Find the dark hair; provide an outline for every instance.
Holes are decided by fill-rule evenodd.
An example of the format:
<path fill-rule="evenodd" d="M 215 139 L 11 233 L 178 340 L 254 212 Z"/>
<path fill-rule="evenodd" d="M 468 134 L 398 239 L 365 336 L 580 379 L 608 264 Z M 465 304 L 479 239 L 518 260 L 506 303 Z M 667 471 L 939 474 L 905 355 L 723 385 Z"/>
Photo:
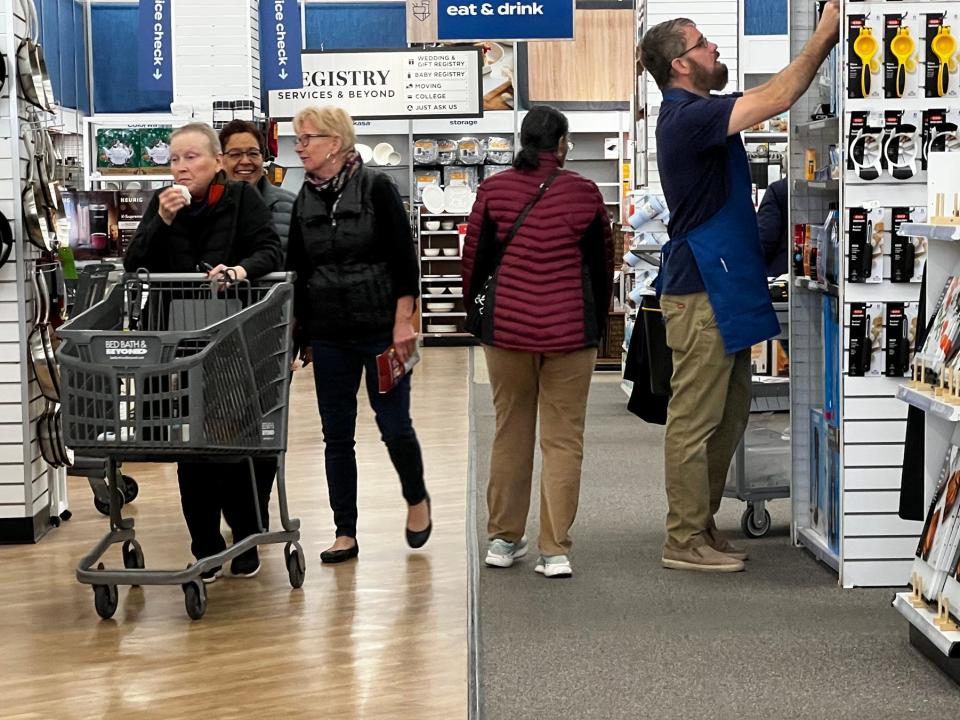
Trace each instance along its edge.
<path fill-rule="evenodd" d="M 265 137 L 258 126 L 252 122 L 236 119 L 227 123 L 220 131 L 219 138 L 222 148 L 226 148 L 229 138 L 237 134 L 249 133 L 254 136 L 256 140 L 262 155 L 267 158 L 267 151 Z"/>
<path fill-rule="evenodd" d="M 539 156 L 540 152 L 549 152 L 556 151 L 562 138 L 568 133 L 569 127 L 567 119 L 561 112 L 550 106 L 540 105 L 531 108 L 522 122 L 520 136 L 521 148 L 514 159 L 513 167 L 518 170 L 530 170 L 538 168 L 540 164 Z"/>
<path fill-rule="evenodd" d="M 644 35 L 641 41 L 640 54 L 640 63 L 653 77 L 659 88 L 664 89 L 669 86 L 672 76 L 672 62 L 685 51 L 686 39 L 682 31 L 682 27 L 695 25 L 692 20 L 685 18 L 678 18 L 660 23 L 649 29 Z"/>

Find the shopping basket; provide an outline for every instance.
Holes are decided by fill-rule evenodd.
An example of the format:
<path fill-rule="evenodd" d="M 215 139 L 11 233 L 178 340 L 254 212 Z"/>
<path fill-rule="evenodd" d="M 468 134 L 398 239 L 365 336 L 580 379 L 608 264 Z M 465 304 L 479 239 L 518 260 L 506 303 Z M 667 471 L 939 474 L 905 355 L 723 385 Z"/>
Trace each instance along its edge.
<path fill-rule="evenodd" d="M 111 617 L 117 608 L 117 585 L 180 584 L 184 589 L 188 614 L 195 619 L 204 614 L 207 596 L 199 575 L 262 543 L 283 542 L 291 585 L 301 587 L 306 567 L 299 541 L 299 521 L 288 517 L 283 469 L 292 350 L 293 274 L 276 273 L 251 281 L 208 280 L 203 274 L 162 274 L 142 272 L 125 275 L 104 299 L 59 328 L 63 423 L 66 444 L 79 454 L 106 458 L 111 491 L 110 531 L 78 566 L 77 579 L 94 586 L 96 608 L 101 617 Z M 145 570 L 142 550 L 135 539 L 132 519 L 120 517 L 117 462 L 246 461 L 254 487 L 253 460 L 256 455 L 278 457 L 277 489 L 283 531 L 255 533 L 214 556 L 203 558 L 183 571 Z M 93 566 L 112 544 L 123 542 L 124 570 L 107 570 Z"/>

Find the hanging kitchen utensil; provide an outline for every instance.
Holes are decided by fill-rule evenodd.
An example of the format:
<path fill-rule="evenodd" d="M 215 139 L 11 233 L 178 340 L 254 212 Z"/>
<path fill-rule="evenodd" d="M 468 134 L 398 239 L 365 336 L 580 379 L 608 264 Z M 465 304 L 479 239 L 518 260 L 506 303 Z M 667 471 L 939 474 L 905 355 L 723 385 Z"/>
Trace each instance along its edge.
<path fill-rule="evenodd" d="M 34 50 L 34 31 L 31 24 L 32 17 L 26 0 L 21 0 L 21 6 L 26 22 L 25 36 L 21 41 L 17 50 L 17 76 L 22 96 L 31 104 L 42 109 L 46 109 L 42 74 Z"/>
<path fill-rule="evenodd" d="M 33 0 L 25 0 L 22 4 L 27 20 L 27 26 L 32 38 L 33 65 L 40 78 L 40 84 L 37 89 L 38 98 L 41 102 L 41 107 L 51 113 L 56 113 L 55 100 L 52 85 L 40 41 L 40 30 L 39 15 Z"/>
<path fill-rule="evenodd" d="M 29 336 L 28 341 L 31 362 L 37 382 L 44 397 L 50 400 L 60 401 L 59 373 L 47 322 L 49 310 L 49 293 L 42 270 L 39 266 L 31 275 L 35 294 L 36 309 L 34 319 L 34 327 Z"/>
<path fill-rule="evenodd" d="M 891 52 L 897 60 L 898 64 L 895 84 L 896 94 L 898 98 L 902 97 L 905 90 L 906 72 L 916 72 L 916 62 L 913 56 L 916 49 L 916 43 L 910 33 L 909 27 L 900 27 L 890 43 Z"/>
<path fill-rule="evenodd" d="M 65 435 L 63 431 L 63 419 L 61 406 L 57 403 L 52 421 L 55 437 L 55 449 L 60 459 L 63 466 L 69 467 L 74 464 L 75 458 L 73 451 L 65 444 Z"/>
<path fill-rule="evenodd" d="M 12 251 L 14 240 L 13 232 L 10 222 L 2 212 L 0 212 L 0 269 L 4 266 L 8 260 Z"/>
<path fill-rule="evenodd" d="M 0 51 L 0 94 L 1 96 L 6 84 L 8 73 L 7 68 L 6 59 L 5 55 Z"/>
<path fill-rule="evenodd" d="M 950 26 L 941 26 L 931 42 L 931 49 L 939 61 L 939 68 L 937 78 L 937 92 L 939 97 L 943 97 L 947 93 L 949 81 L 949 74 L 957 69 L 957 62 L 954 56 L 957 49 L 957 43 Z"/>
<path fill-rule="evenodd" d="M 36 164 L 34 146 L 27 132 L 23 131 L 21 136 L 27 148 L 27 175 L 21 196 L 23 221 L 27 239 L 35 246 L 43 251 L 52 251 L 52 245 L 45 228 L 48 224 L 47 220 L 41 221 L 41 216 L 45 217 L 46 207 L 42 205 L 42 191 L 36 180 L 35 168 Z"/>
<path fill-rule="evenodd" d="M 871 74 L 879 72 L 880 66 L 877 56 L 880 46 L 870 27 L 861 27 L 858 36 L 854 42 L 854 52 L 860 58 L 862 66 L 861 71 L 861 97 L 868 97 L 871 89 Z"/>
<path fill-rule="evenodd" d="M 38 127 L 35 132 L 34 138 L 35 146 L 35 166 L 38 177 L 37 182 L 42 194 L 44 210 L 41 214 L 46 221 L 48 232 L 54 242 L 66 241 L 66 233 L 61 239 L 60 222 L 67 220 L 63 208 L 62 195 L 56 182 L 52 180 L 52 176 L 50 168 L 49 153 L 53 152 L 52 142 L 46 128 Z"/>
<path fill-rule="evenodd" d="M 48 411 L 46 408 L 37 421 L 37 435 L 38 443 L 42 458 L 51 466 L 57 467 L 57 458 L 54 452 Z"/>

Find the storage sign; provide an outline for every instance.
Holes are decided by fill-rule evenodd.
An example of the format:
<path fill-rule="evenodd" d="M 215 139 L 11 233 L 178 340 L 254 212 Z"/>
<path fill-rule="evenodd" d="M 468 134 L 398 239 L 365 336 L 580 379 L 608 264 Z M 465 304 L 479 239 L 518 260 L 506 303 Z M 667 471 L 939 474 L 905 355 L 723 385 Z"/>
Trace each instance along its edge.
<path fill-rule="evenodd" d="M 414 117 L 482 117 L 482 57 L 480 48 L 467 47 L 424 50 L 325 52 L 304 51 L 302 55 L 302 83 L 297 89 L 272 90 L 269 94 L 270 116 L 283 120 L 292 118 L 302 109 L 311 105 L 335 105 L 343 108 L 355 119 L 406 119 Z"/>
<path fill-rule="evenodd" d="M 138 86 L 141 91 L 172 93 L 172 60 L 171 13 L 170 0 L 140 0 L 138 12 Z"/>
<path fill-rule="evenodd" d="M 562 40 L 574 38 L 574 20 L 575 0 L 408 0 L 407 9 L 408 42 L 503 40 Z"/>
<path fill-rule="evenodd" d="M 261 75 L 264 87 L 268 90 L 299 88 L 301 84 L 301 18 L 297 0 L 260 0 L 260 9 L 259 24 L 262 41 Z"/>

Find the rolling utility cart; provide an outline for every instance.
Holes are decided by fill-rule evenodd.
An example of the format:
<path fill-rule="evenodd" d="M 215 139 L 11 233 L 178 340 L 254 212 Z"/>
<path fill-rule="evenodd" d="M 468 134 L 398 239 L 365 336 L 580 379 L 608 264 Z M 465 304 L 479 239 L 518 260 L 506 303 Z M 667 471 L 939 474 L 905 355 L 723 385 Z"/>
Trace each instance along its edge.
<path fill-rule="evenodd" d="M 754 377 L 750 422 L 731 463 L 724 495 L 745 502 L 746 506 L 741 517 L 741 529 L 747 537 L 758 538 L 766 535 L 771 525 L 771 517 L 766 507 L 767 500 L 790 498 L 790 474 L 789 409 L 789 378 Z M 773 303 L 781 326 L 781 335 L 776 339 L 781 340 L 788 338 L 788 307 L 785 303 Z"/>
<path fill-rule="evenodd" d="M 282 542 L 291 586 L 301 588 L 305 574 L 305 559 L 300 543 L 299 520 L 289 517 L 285 489 L 284 460 L 292 346 L 293 274 L 275 273 L 253 281 L 208 280 L 203 274 L 139 274 L 127 275 L 99 302 L 60 328 L 63 420 L 66 443 L 80 455 L 104 458 L 107 465 L 110 530 L 78 564 L 77 579 L 93 586 L 96 611 L 105 620 L 118 609 L 118 585 L 181 585 L 187 613 L 193 620 L 204 616 L 207 592 L 200 576 L 258 545 Z M 222 464 L 246 461 L 256 513 L 260 518 L 252 458 L 271 456 L 278 459 L 277 485 L 282 531 L 256 533 L 181 570 L 147 570 L 143 552 L 135 536 L 133 519 L 121 517 L 118 462 L 213 462 Z M 111 546 L 122 542 L 123 569 L 106 569 L 100 559 Z"/>

